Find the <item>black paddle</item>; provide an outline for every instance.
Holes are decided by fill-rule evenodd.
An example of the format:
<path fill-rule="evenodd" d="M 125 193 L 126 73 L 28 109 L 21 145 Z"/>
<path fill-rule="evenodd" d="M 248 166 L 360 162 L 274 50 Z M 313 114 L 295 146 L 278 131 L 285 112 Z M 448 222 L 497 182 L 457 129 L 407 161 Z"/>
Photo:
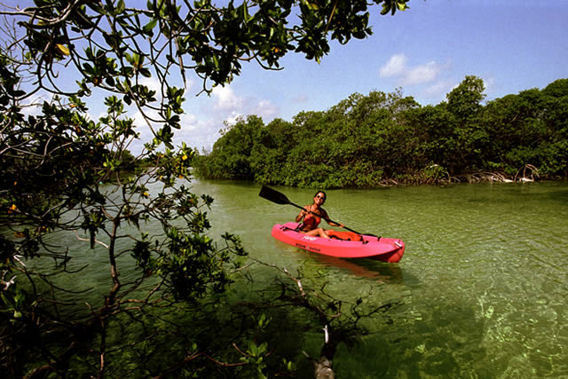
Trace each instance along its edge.
<path fill-rule="evenodd" d="M 313 212 L 309 211 L 303 207 L 296 204 L 290 201 L 284 194 L 266 186 L 262 186 L 260 191 L 259 196 L 264 198 L 275 203 L 283 205 L 292 205 L 300 209 L 302 209 L 319 217 L 322 216 Z M 348 230 L 357 234 L 361 235 L 363 234 L 356 231 L 345 226 L 342 227 L 347 230 Z M 340 225 L 341 223 L 334 221 L 330 219 L 326 219 L 327 223 L 331 222 Z"/>

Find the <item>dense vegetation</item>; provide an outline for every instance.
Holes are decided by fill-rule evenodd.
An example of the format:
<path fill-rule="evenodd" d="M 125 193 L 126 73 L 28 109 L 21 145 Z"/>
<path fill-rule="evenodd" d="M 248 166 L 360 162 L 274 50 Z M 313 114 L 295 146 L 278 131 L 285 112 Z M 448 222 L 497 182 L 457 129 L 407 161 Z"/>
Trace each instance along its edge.
<path fill-rule="evenodd" d="M 203 177 L 252 180 L 259 183 L 306 187 L 370 187 L 394 183 L 427 183 L 460 180 L 504 180 L 537 175 L 541 178 L 568 177 L 568 79 L 559 79 L 543 89 L 530 89 L 482 104 L 484 96 L 484 81 L 474 76 L 467 76 L 460 85 L 447 94 L 447 100 L 435 106 L 421 106 L 411 97 L 405 97 L 398 91 L 393 93 L 371 92 L 366 96 L 354 94 L 326 111 L 300 113 L 290 122 L 277 119 L 265 126 L 259 117 L 251 116 L 226 129 L 209 154 L 197 157 L 194 163 L 197 173 Z"/>
<path fill-rule="evenodd" d="M 287 355 L 279 348 L 287 341 L 299 353 L 304 333 L 322 333 L 324 325 L 333 337 L 323 343 L 322 355 L 332 359 L 335 346 L 361 333 L 357 321 L 382 309 L 380 305 L 349 299 L 339 301 L 323 293 L 323 286 L 272 266 L 276 283 L 266 285 L 264 297 L 256 292 L 242 294 L 243 304 L 230 303 L 227 293 L 238 278 L 254 279 L 251 273 L 240 266 L 247 255 L 237 236 L 221 232 L 218 238 L 211 237 L 208 213 L 213 198 L 192 193 L 188 184 L 193 151 L 185 145 L 173 147 L 173 135 L 179 127 L 189 80 L 202 79 L 203 91 L 228 83 L 240 73 L 242 63 L 253 61 L 268 69 L 278 68 L 280 59 L 288 53 L 300 53 L 310 60 L 321 60 L 329 51 L 331 38 L 343 43 L 372 34 L 368 24 L 370 7 L 380 6 L 382 15 L 406 9 L 407 0 L 375 0 L 373 5 L 364 0 L 284 1 L 280 0 L 227 2 L 156 0 L 36 0 L 27 9 L 1 4 L 0 49 L 0 304 L 0 371 L 4 377 L 258 377 L 296 374 L 296 364 L 310 363 L 300 354 Z M 98 118 L 92 117 L 93 104 L 105 104 L 105 114 Z M 127 152 L 134 143 L 145 147 L 135 157 Z M 300 312 L 301 325 L 285 316 Z M 142 131 L 151 131 L 151 139 L 141 140 Z M 98 278 L 93 289 L 84 277 Z M 133 117 L 135 112 L 141 115 L 141 122 Z"/>

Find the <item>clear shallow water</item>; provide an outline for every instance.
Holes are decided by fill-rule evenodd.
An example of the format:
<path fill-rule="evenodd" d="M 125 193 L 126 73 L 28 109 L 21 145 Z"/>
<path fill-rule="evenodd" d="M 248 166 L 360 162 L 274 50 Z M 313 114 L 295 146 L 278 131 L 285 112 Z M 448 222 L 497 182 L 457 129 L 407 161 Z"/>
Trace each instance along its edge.
<path fill-rule="evenodd" d="M 447 187 L 406 187 L 371 190 L 329 190 L 326 206 L 331 218 L 359 231 L 403 239 L 408 247 L 400 264 L 387 264 L 368 260 L 350 261 L 308 254 L 274 240 L 270 235 L 271 225 L 293 219 L 297 212 L 291 205 L 278 205 L 258 197 L 259 186 L 226 182 L 198 182 L 193 185 L 194 191 L 209 193 L 216 199 L 211 214 L 215 232 L 229 230 L 240 235 L 251 256 L 291 269 L 302 267 L 306 276 L 323 272 L 335 296 L 351 299 L 370 296 L 380 302 L 396 301 L 399 305 L 388 312 L 391 321 L 370 325 L 372 333 L 353 349 L 339 348 L 335 358 L 335 367 L 340 377 L 545 377 L 568 377 L 568 329 L 566 307 L 568 292 L 568 183 L 559 183 L 454 185 Z M 286 194 L 291 201 L 303 205 L 311 202 L 314 191 L 285 188 L 276 188 Z"/>
<path fill-rule="evenodd" d="M 251 257 L 286 268 L 292 272 L 301 269 L 307 279 L 328 282 L 326 290 L 338 298 L 354 301 L 359 297 L 381 304 L 396 303 L 383 317 L 367 323 L 370 332 L 351 350 L 341 344 L 334 358 L 334 368 L 340 378 L 394 377 L 398 378 L 433 377 L 504 378 L 568 377 L 568 328 L 566 308 L 568 293 L 568 183 L 498 184 L 454 185 L 447 187 L 401 187 L 371 190 L 329 190 L 325 207 L 332 218 L 357 231 L 404 239 L 407 251 L 399 264 L 389 264 L 368 260 L 343 260 L 307 253 L 273 239 L 270 235 L 271 225 L 294 219 L 297 209 L 289 205 L 278 205 L 258 197 L 260 186 L 245 183 L 197 181 L 191 185 L 196 194 L 206 193 L 215 198 L 210 214 L 213 227 L 210 234 L 217 236 L 227 231 L 240 235 Z M 91 250 L 74 237 L 55 234 L 54 239 L 65 238 L 73 256 L 70 268 L 88 267 L 79 273 L 81 279 L 62 277 L 62 286 L 73 285 L 86 301 L 93 303 L 101 300 L 100 293 L 110 287 L 107 256 L 102 248 Z M 291 201 L 303 205 L 311 202 L 314 191 L 279 187 Z M 320 332 L 306 338 L 301 348 L 317 357 L 323 341 Z M 271 269 L 256 265 L 254 269 L 256 282 L 269 281 L 276 275 Z M 122 267 L 122 280 L 128 279 L 129 273 Z M 126 255 L 120 259 L 128 264 L 130 258 Z M 310 377 L 310 368 L 301 374 Z"/>

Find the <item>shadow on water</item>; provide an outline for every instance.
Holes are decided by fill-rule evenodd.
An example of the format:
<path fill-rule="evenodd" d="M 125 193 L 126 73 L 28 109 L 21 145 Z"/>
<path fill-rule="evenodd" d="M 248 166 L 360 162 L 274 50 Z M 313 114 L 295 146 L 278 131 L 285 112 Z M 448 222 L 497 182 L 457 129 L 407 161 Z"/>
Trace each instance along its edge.
<path fill-rule="evenodd" d="M 396 264 L 392 264 L 380 262 L 369 259 L 345 259 L 322 255 L 312 254 L 313 259 L 322 264 L 329 267 L 335 267 L 354 275 L 379 281 L 385 283 L 403 283 L 403 270 Z"/>
<path fill-rule="evenodd" d="M 337 269 L 346 274 L 375 281 L 380 283 L 391 284 L 401 284 L 411 287 L 416 287 L 420 285 L 420 280 L 413 274 L 404 269 L 400 263 L 387 263 L 371 259 L 350 259 L 340 258 L 312 253 L 290 246 L 279 241 L 274 241 L 277 246 L 288 251 L 293 251 L 296 255 L 305 257 L 318 265 Z"/>
<path fill-rule="evenodd" d="M 445 187 L 414 186 L 375 190 L 330 190 L 327 209 L 334 218 L 356 229 L 403 239 L 408 249 L 400 264 L 390 264 L 363 259 L 351 260 L 332 258 L 305 252 L 275 240 L 269 234 L 271 225 L 292 219 L 298 214 L 293 207 L 281 207 L 258 197 L 258 186 L 206 183 L 199 186 L 215 195 L 215 224 L 242 235 L 253 256 L 299 273 L 305 282 L 325 289 L 338 298 L 351 300 L 360 298 L 381 304 L 394 301 L 398 306 L 368 323 L 370 333 L 351 349 L 341 344 L 334 361 L 338 377 L 351 378 L 400 377 L 566 377 L 566 272 L 568 241 L 566 234 L 568 207 L 568 182 L 528 184 L 462 184 Z M 321 344 L 321 332 L 319 328 L 312 336 L 295 336 L 304 339 L 300 348 L 292 344 L 294 355 L 300 349 L 316 353 Z M 281 187 L 281 191 L 293 201 L 306 205 L 313 196 L 313 191 Z M 305 348 L 313 339 L 315 347 L 311 350 Z M 261 271 L 264 279 L 270 274 Z"/>
<path fill-rule="evenodd" d="M 551 200 L 558 201 L 564 204 L 568 203 L 568 190 L 557 190 L 559 191 L 555 191 L 544 194 L 545 195 L 541 196 Z"/>

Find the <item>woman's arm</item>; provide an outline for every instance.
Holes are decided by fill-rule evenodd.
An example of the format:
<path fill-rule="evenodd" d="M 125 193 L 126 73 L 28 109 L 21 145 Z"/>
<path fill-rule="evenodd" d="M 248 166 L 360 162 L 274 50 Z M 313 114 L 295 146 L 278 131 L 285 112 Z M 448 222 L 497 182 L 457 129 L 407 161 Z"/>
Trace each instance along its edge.
<path fill-rule="evenodd" d="M 307 214 L 306 207 L 304 207 L 296 217 L 295 221 L 298 222 L 300 222 L 305 216 Z"/>
<path fill-rule="evenodd" d="M 325 219 L 328 224 L 332 226 L 339 227 L 343 228 L 345 226 L 342 224 L 331 221 L 326 211 L 322 209 L 321 208 L 322 214 L 322 218 Z"/>

